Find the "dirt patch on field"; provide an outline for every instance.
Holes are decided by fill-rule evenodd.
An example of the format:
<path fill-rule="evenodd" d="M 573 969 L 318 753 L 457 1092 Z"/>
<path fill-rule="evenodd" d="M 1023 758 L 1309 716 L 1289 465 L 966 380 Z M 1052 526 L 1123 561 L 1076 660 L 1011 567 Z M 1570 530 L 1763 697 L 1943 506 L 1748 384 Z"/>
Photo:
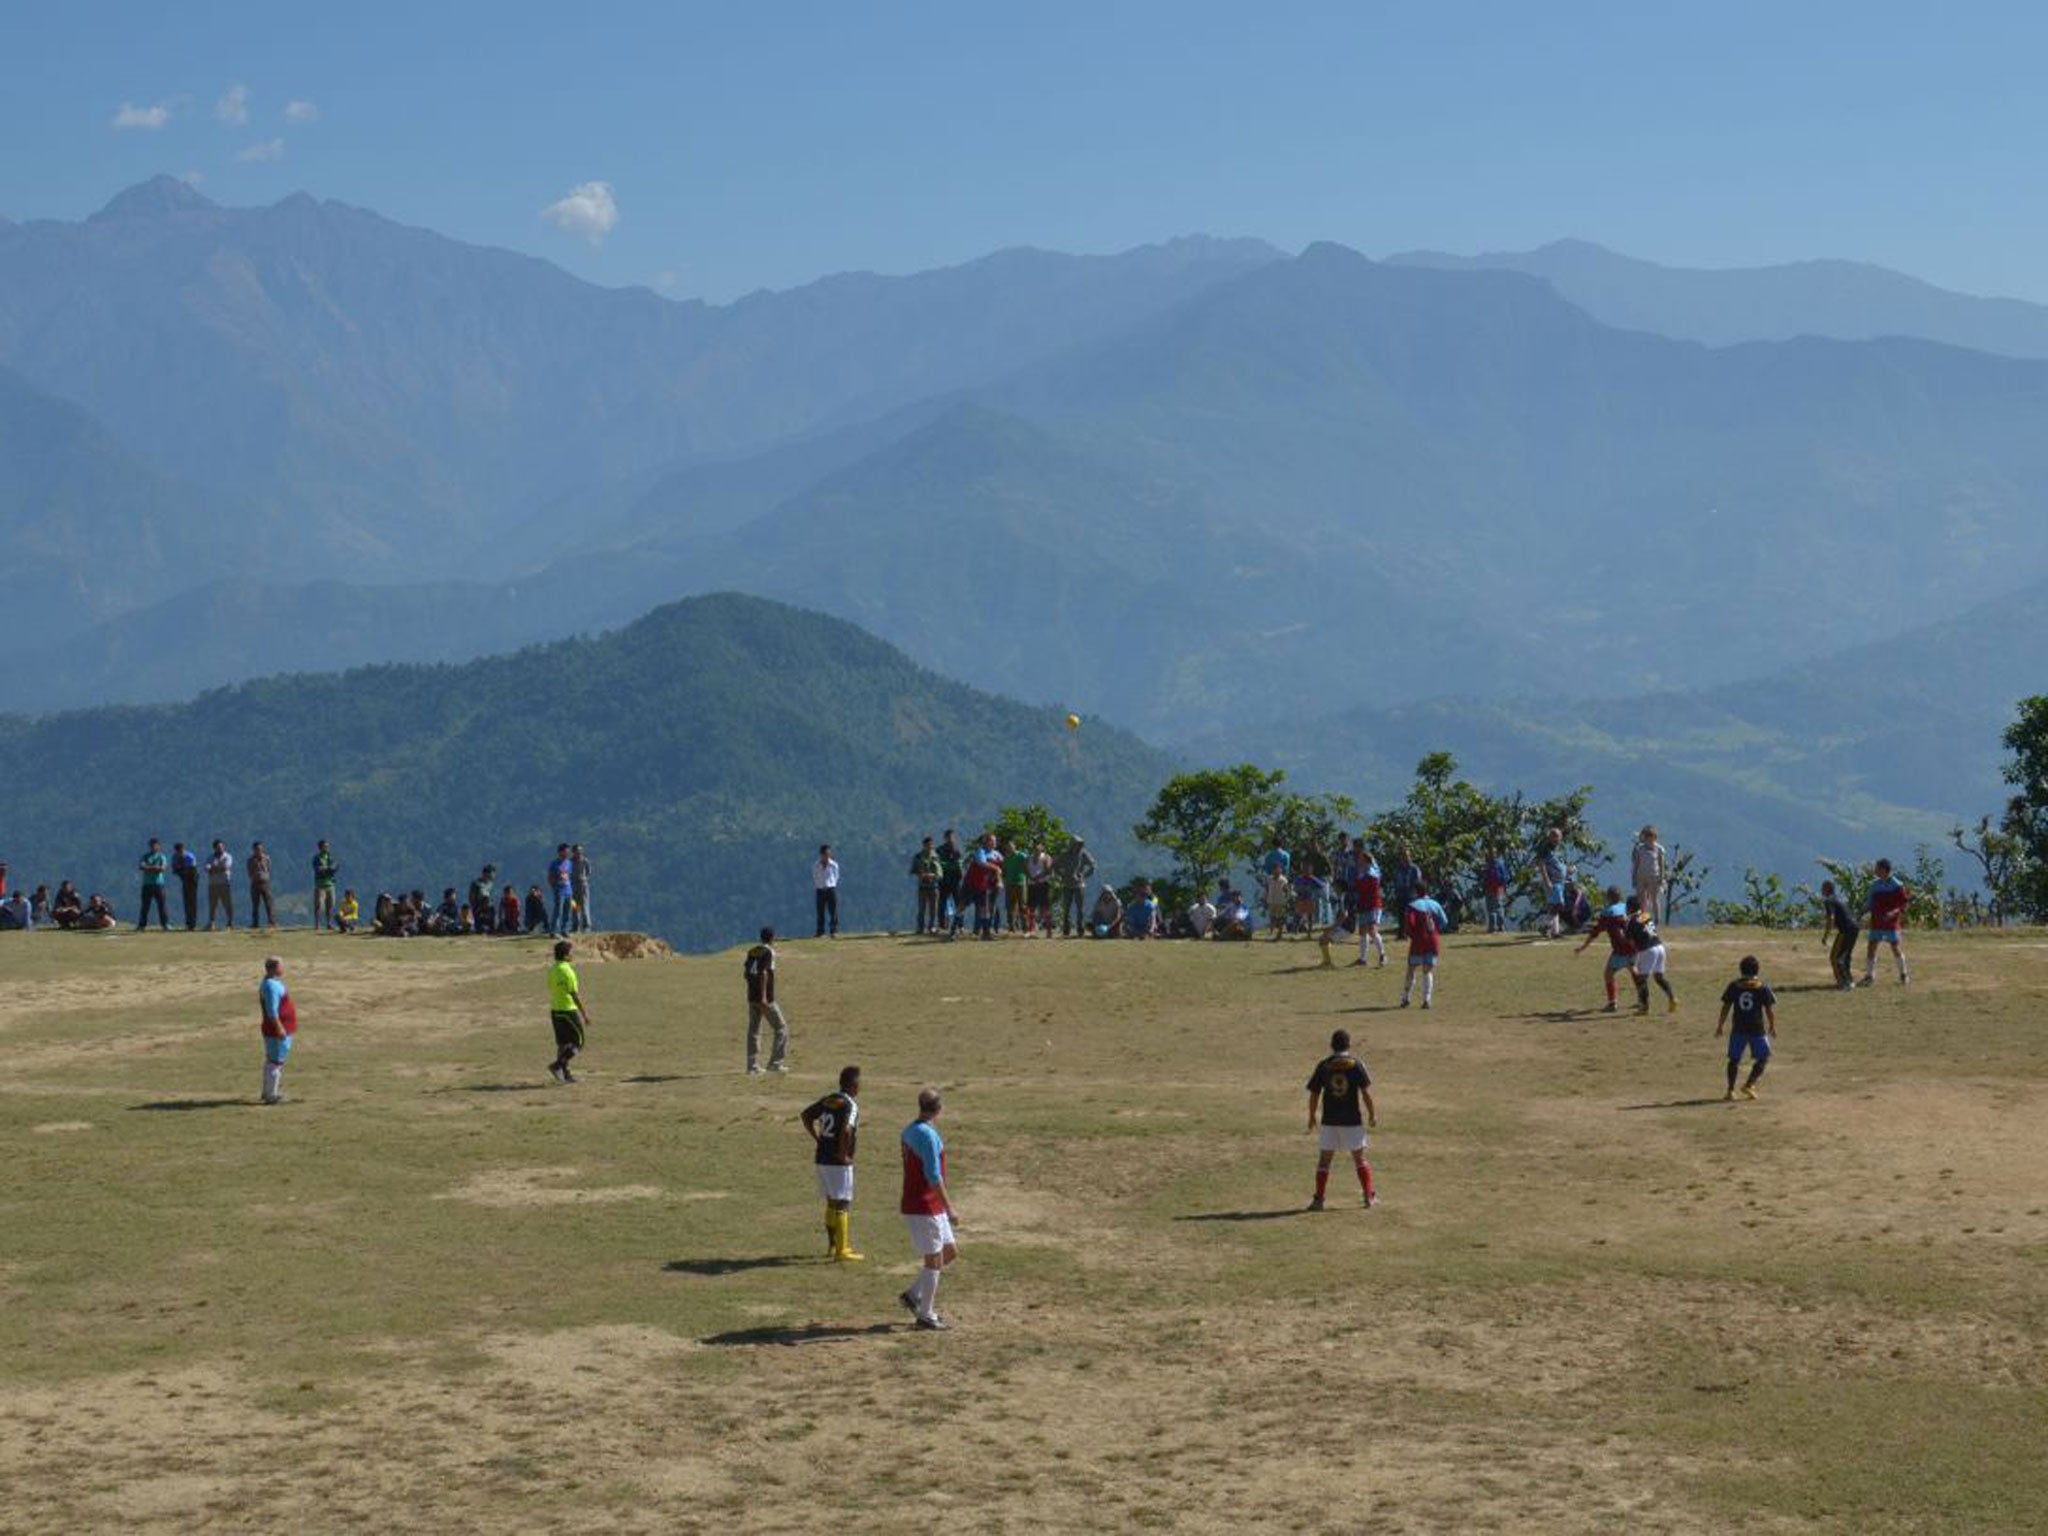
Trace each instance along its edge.
<path fill-rule="evenodd" d="M 82 1132 L 93 1129 L 92 1121 L 51 1121 L 31 1127 L 33 1134 L 53 1134 Z"/>
<path fill-rule="evenodd" d="M 577 960 L 607 961 L 655 959 L 664 960 L 674 959 L 674 950 L 664 941 L 646 934 L 627 932 L 608 932 L 584 935 L 575 940 Z"/>
<path fill-rule="evenodd" d="M 603 1203 L 664 1198 L 666 1191 L 655 1185 L 632 1184 L 585 1188 L 568 1185 L 564 1182 L 578 1177 L 579 1170 L 573 1167 L 496 1169 L 480 1173 L 436 1198 L 459 1200 L 482 1205 L 505 1208 Z"/>

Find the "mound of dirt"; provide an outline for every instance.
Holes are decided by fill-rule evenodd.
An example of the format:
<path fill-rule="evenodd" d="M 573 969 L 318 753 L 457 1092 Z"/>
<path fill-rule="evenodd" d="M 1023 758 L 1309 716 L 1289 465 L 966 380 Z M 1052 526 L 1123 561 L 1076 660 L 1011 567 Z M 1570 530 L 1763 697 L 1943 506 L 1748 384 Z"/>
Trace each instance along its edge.
<path fill-rule="evenodd" d="M 645 934 L 630 932 L 606 932 L 578 936 L 576 955 L 577 960 L 608 961 L 615 960 L 672 959 L 675 951 L 664 941 Z"/>

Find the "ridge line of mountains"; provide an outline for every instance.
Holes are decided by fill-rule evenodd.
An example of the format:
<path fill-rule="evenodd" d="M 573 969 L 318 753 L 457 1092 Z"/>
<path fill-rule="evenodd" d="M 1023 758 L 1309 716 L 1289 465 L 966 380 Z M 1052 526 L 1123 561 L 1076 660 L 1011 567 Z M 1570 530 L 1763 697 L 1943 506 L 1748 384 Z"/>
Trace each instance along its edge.
<path fill-rule="evenodd" d="M 733 589 L 852 620 L 925 665 L 979 687 L 1124 723 L 1187 757 L 1253 757 L 1353 791 L 1405 777 L 1413 746 L 1447 745 L 1515 783 L 1619 774 L 1727 831 L 1760 826 L 1759 861 L 1847 841 L 1923 835 L 1996 793 L 1996 740 L 2040 635 L 2048 555 L 2037 512 L 2048 484 L 2048 307 L 1958 295 L 1854 262 L 1707 273 L 1649 265 L 1577 241 L 1471 259 L 1191 238 L 1099 258 L 1020 249 L 904 279 L 854 274 L 718 307 L 587 285 L 537 259 L 480 249 L 300 193 L 266 209 L 227 209 L 160 177 L 81 222 L 0 223 L 0 591 L 18 663 L 0 676 L 0 710 L 178 698 L 254 676 L 398 661 L 460 661 L 619 626 L 675 598 Z M 1913 730 L 1935 719 L 1954 734 L 1950 772 L 1931 772 Z"/>

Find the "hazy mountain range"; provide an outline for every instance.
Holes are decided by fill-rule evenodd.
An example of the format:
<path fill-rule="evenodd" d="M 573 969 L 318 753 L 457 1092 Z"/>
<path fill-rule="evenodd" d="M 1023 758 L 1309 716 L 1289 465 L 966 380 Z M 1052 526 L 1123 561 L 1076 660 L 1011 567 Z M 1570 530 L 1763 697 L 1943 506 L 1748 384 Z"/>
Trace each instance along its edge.
<path fill-rule="evenodd" d="M 1931 825 L 1992 782 L 2000 704 L 1975 692 L 1943 801 L 1883 769 L 1844 818 L 1790 785 L 1881 736 L 1838 688 L 1803 695 L 1787 663 L 1881 646 L 1899 697 L 1948 706 L 1927 684 L 1988 623 L 2019 656 L 2041 639 L 2048 483 L 2048 308 L 1958 295 L 1853 262 L 1710 273 L 1651 266 L 1578 242 L 1476 259 L 1411 253 L 1381 263 L 1327 244 L 1290 256 L 1260 242 L 1187 239 L 1102 258 L 1021 250 L 910 278 L 851 275 L 718 307 L 587 285 L 543 262 L 471 246 L 302 194 L 265 209 L 225 209 L 162 177 L 79 223 L 0 224 L 0 584 L 19 664 L 0 677 L 0 708 L 171 698 L 270 672 L 467 658 L 616 627 L 674 597 L 731 588 L 849 618 L 926 665 L 988 690 L 1108 717 L 1197 754 L 1291 761 L 1346 788 L 1403 777 L 1431 732 L 1522 781 L 1586 760 L 1738 823 L 1779 818 L 1789 847 Z M 1794 725 L 1749 719 L 1716 692 L 1744 680 L 1805 712 Z M 1770 738 L 1766 764 L 1722 758 L 1721 745 Z M 1644 716 L 1692 721 L 1684 740 L 1637 729 Z"/>

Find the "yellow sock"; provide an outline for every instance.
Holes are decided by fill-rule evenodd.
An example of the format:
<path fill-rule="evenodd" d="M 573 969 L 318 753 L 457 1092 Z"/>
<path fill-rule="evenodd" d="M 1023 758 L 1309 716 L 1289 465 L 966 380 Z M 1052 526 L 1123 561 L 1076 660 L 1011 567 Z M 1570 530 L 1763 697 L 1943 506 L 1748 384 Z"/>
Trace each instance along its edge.
<path fill-rule="evenodd" d="M 839 1224 L 841 1213 L 829 1205 L 825 1209 L 825 1227 L 828 1238 L 828 1245 L 831 1251 L 836 1253 L 842 1245 Z"/>

